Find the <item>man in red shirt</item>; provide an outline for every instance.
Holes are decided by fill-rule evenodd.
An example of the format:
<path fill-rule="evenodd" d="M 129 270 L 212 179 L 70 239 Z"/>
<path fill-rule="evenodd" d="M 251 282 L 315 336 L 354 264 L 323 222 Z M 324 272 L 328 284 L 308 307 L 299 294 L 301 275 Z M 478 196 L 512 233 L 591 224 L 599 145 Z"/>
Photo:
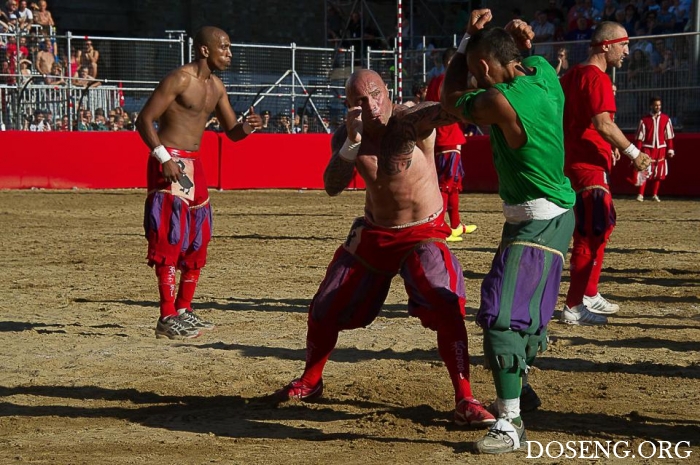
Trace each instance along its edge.
<path fill-rule="evenodd" d="M 658 194 L 661 181 L 665 179 L 668 173 L 667 158 L 672 158 L 675 154 L 673 145 L 674 133 L 672 123 L 669 116 L 661 112 L 662 103 L 660 97 L 655 96 L 650 99 L 650 113 L 641 118 L 636 137 L 636 146 L 643 152 L 649 155 L 652 160 L 650 169 L 643 173 L 637 172 L 633 174 L 634 182 L 639 188 L 637 201 L 643 202 L 645 188 L 648 180 L 652 181 L 652 200 L 660 202 Z"/>
<path fill-rule="evenodd" d="M 609 175 L 613 162 L 613 147 L 629 157 L 640 172 L 649 166 L 650 158 L 629 142 L 613 120 L 616 108 L 611 80 L 605 72 L 609 66 L 620 68 L 625 57 L 629 55 L 629 41 L 626 31 L 620 24 L 613 22 L 602 22 L 596 29 L 591 39 L 588 60 L 570 69 L 560 80 L 566 99 L 564 112 L 565 172 L 577 194 L 575 209 L 576 219 L 572 254 L 570 260 L 570 286 L 561 318 L 563 323 L 583 325 L 598 325 L 607 323 L 606 315 L 617 313 L 619 306 L 606 300 L 598 291 L 598 283 L 602 266 L 605 246 L 615 225 L 616 215 L 609 187 Z"/>
<path fill-rule="evenodd" d="M 462 189 L 462 182 L 464 174 L 461 158 L 461 147 L 467 142 L 460 123 L 456 123 L 436 128 L 435 161 L 439 185 L 443 201 L 443 211 L 449 215 L 452 232 L 445 240 L 449 242 L 463 241 L 462 235 L 474 232 L 478 227 L 472 224 L 466 225 L 462 224 L 459 211 L 459 195 Z M 428 86 L 425 101 L 431 101 L 440 102 L 441 87 L 445 77 L 444 72 L 431 80 Z M 445 70 L 456 52 L 457 48 L 448 48 L 443 52 L 442 61 Z"/>

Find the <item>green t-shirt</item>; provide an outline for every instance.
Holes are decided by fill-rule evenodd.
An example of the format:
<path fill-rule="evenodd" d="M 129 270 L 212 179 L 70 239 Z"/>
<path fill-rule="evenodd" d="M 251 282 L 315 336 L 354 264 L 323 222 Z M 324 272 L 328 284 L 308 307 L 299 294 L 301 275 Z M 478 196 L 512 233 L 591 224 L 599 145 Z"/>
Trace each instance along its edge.
<path fill-rule="evenodd" d="M 501 129 L 494 124 L 491 128 L 490 139 L 493 151 L 494 163 L 499 179 L 499 195 L 508 204 L 514 205 L 539 198 L 544 198 L 563 208 L 572 208 L 575 202 L 575 194 L 568 179 L 564 174 L 563 117 L 564 95 L 555 71 L 545 59 L 539 56 L 524 58 L 522 64 L 533 71 L 532 75 L 519 76 L 509 83 L 496 84 L 494 88 L 501 92 L 516 112 L 525 131 L 528 140 L 523 146 L 517 149 L 509 147 Z M 474 100 L 482 90 L 463 95 L 456 104 L 469 119 Z"/>

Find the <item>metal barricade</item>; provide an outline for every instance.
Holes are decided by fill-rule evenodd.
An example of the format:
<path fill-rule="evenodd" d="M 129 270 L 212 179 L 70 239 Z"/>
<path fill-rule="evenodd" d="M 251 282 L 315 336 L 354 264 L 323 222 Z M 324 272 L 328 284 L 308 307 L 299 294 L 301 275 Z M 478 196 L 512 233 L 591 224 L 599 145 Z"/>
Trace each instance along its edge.
<path fill-rule="evenodd" d="M 219 74 L 228 92 L 232 106 L 238 115 L 245 115 L 252 105 L 258 114 L 266 110 L 273 116 L 271 132 L 302 132 L 306 120 L 309 132 L 329 132 L 341 123 L 345 113 L 344 96 L 344 83 L 354 68 L 354 49 L 343 49 L 300 47 L 293 43 L 287 46 L 247 44 L 236 43 L 231 45 L 233 57 L 231 66 Z M 291 123 L 287 130 L 286 121 Z"/>
<path fill-rule="evenodd" d="M 75 112 L 81 108 L 104 108 L 106 112 L 121 106 L 127 113 L 140 111 L 157 84 L 167 73 L 193 59 L 192 40 L 181 31 L 169 31 L 169 39 L 123 38 L 92 36 L 56 35 L 46 36 L 26 33 L 0 34 L 0 39 L 9 46 L 0 49 L 0 127 L 22 129 L 27 115 L 38 109 L 51 108 L 55 116 L 66 114 L 75 123 Z M 234 108 L 239 115 L 246 113 L 252 104 L 258 113 L 267 110 L 280 122 L 290 119 L 292 131 L 306 119 L 312 133 L 332 130 L 344 120 L 344 83 L 358 62 L 354 49 L 301 47 L 294 45 L 269 45 L 232 43 L 233 60 L 230 68 L 220 73 Z M 633 130 L 642 114 L 646 113 L 650 96 L 655 95 L 662 97 L 664 111 L 671 115 L 678 130 L 700 130 L 700 50 L 700 33 L 673 34 L 630 38 L 631 55 L 619 70 L 609 70 L 617 89 L 617 123 L 625 130 Z M 441 71 L 442 48 L 431 48 L 425 36 L 418 48 L 403 50 L 402 97 L 409 99 L 413 83 L 417 81 L 427 82 Z M 380 50 L 368 49 L 366 65 L 383 76 L 394 97 L 398 89 L 396 50 Z M 552 42 L 535 44 L 532 53 L 546 53 L 553 66 L 557 65 L 555 54 L 561 49 L 568 51 L 570 67 L 587 58 L 588 42 Z M 37 58 L 51 47 L 54 57 L 47 62 L 58 70 L 48 76 Z M 28 67 L 10 43 L 26 47 L 33 59 Z M 80 74 L 84 66 L 92 76 L 89 80 L 81 79 Z M 670 54 L 659 50 L 656 43 L 663 43 Z M 288 131 L 280 125 L 279 132 Z M 102 85 L 93 87 L 94 80 Z"/>

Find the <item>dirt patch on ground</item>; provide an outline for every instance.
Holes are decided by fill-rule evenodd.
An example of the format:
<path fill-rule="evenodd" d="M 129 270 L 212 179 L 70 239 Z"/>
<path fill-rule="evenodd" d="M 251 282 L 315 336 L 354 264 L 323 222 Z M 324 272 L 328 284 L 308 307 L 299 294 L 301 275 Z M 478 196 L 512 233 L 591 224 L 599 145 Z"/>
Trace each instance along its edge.
<path fill-rule="evenodd" d="M 326 393 L 322 402 L 271 407 L 259 400 L 301 373 L 303 367 L 306 309 L 335 250 L 362 209 L 363 193 L 351 191 L 332 199 L 317 191 L 260 191 L 214 192 L 215 236 L 194 304 L 218 328 L 191 343 L 156 340 L 157 292 L 153 271 L 144 264 L 145 248 L 141 224 L 144 190 L 87 192 L 0 191 L 0 232 L 5 266 L 0 278 L 0 332 L 4 341 L 0 359 L 0 463 L 116 464 L 285 463 L 501 463 L 505 458 L 472 456 L 470 448 L 485 432 L 458 429 L 450 422 L 453 406 L 451 385 L 435 348 L 435 335 L 406 314 L 403 284 L 396 278 L 382 315 L 368 328 L 343 333 L 325 373 Z M 644 463 L 700 463 L 700 203 L 692 200 L 667 200 L 660 204 L 617 199 L 619 223 L 608 249 L 600 290 L 623 309 L 606 327 L 572 327 L 551 323 L 551 349 L 538 360 L 530 379 L 544 403 L 541 409 L 524 417 L 530 441 L 629 441 L 632 455 L 645 440 L 691 441 L 689 459 L 650 459 Z M 463 214 L 480 229 L 452 247 L 464 266 L 467 289 L 472 381 L 476 395 L 486 402 L 496 397 L 490 375 L 483 367 L 480 331 L 473 321 L 481 284 L 499 240 L 502 216 L 496 195 L 469 195 L 462 198 Z M 534 462 L 521 453 L 507 457 L 507 462 Z M 569 288 L 566 274 L 560 296 Z"/>

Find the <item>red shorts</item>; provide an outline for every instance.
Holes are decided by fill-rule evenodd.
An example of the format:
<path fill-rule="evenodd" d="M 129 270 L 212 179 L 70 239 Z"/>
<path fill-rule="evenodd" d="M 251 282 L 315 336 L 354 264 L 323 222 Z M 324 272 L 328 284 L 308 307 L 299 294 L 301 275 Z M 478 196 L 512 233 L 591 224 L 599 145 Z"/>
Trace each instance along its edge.
<path fill-rule="evenodd" d="M 145 235 L 148 241 L 148 251 L 147 260 L 151 266 L 158 264 L 175 266 L 184 269 L 200 269 L 206 264 L 207 247 L 212 235 L 212 216 L 206 180 L 198 152 L 190 152 L 167 148 L 176 161 L 183 159 L 183 163 L 191 164 L 192 179 L 181 178 L 181 187 L 186 187 L 191 200 L 182 196 L 173 194 L 174 187 L 163 178 L 161 164 L 151 156 L 148 161 L 147 178 L 149 192 L 145 203 L 144 222 Z"/>
<path fill-rule="evenodd" d="M 443 240 L 451 231 L 440 214 L 437 218 L 422 224 L 401 228 L 386 228 L 375 226 L 363 218 L 356 219 L 346 241 L 336 252 L 310 308 L 310 317 L 323 324 L 331 325 L 337 329 L 351 329 L 365 326 L 371 323 L 379 313 L 388 294 L 393 277 L 399 273 L 403 279 L 409 297 L 408 306 L 409 314 L 420 318 L 423 325 L 432 329 L 436 329 L 438 319 L 449 316 L 464 317 L 465 287 L 461 265 Z"/>

